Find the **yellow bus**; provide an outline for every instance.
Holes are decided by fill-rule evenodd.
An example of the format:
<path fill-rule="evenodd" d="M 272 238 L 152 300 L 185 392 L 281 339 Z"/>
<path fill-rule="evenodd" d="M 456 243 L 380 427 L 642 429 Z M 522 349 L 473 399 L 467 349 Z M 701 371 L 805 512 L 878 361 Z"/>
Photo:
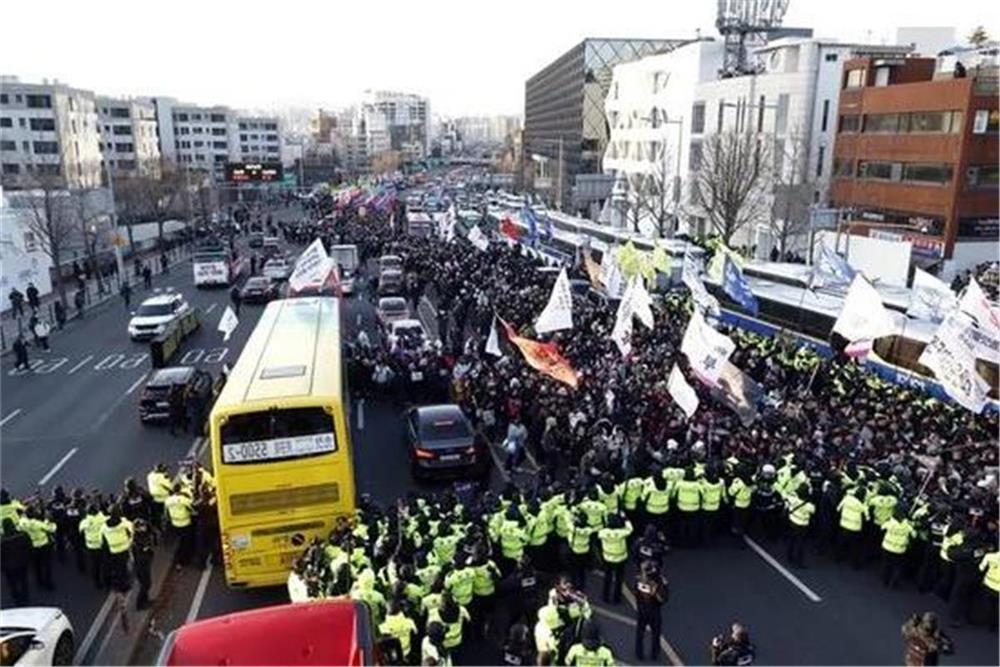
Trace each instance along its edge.
<path fill-rule="evenodd" d="M 292 562 L 314 536 L 326 539 L 337 516 L 352 513 L 355 507 L 355 487 L 346 398 L 343 387 L 339 306 L 336 298 L 313 297 L 274 301 L 267 306 L 217 400 L 210 416 L 210 435 L 226 581 L 231 588 L 284 584 Z"/>

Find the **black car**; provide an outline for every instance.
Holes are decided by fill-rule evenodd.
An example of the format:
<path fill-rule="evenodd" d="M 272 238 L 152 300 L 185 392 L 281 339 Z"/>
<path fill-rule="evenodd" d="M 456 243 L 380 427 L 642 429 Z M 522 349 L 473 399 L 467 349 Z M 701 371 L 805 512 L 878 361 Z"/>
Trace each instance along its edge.
<path fill-rule="evenodd" d="M 253 233 L 249 235 L 248 242 L 249 247 L 257 249 L 262 248 L 264 240 L 263 234 L 257 233 Z"/>
<path fill-rule="evenodd" d="M 241 298 L 244 303 L 263 303 L 265 304 L 279 296 L 278 286 L 267 277 L 256 276 L 248 279 L 240 291 Z"/>
<path fill-rule="evenodd" d="M 404 438 L 410 459 L 412 473 L 415 478 L 483 476 L 489 472 L 489 454 L 485 440 L 473 430 L 468 420 L 456 404 L 441 404 L 411 408 L 405 414 Z"/>
<path fill-rule="evenodd" d="M 142 423 L 169 420 L 171 395 L 176 391 L 182 395 L 186 408 L 195 407 L 205 414 L 211 402 L 213 394 L 213 381 L 210 374 L 189 366 L 180 366 L 164 368 L 154 371 L 139 396 L 139 416 Z"/>

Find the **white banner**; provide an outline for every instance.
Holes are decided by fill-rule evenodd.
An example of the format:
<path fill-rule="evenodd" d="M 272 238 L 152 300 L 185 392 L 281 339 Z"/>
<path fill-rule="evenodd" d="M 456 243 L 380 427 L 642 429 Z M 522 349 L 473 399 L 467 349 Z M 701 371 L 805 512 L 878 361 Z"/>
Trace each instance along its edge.
<path fill-rule="evenodd" d="M 862 340 L 872 340 L 892 334 L 895 328 L 893 319 L 885 308 L 876 290 L 859 272 L 854 278 L 845 298 L 842 309 L 832 329 L 851 342 Z"/>
<path fill-rule="evenodd" d="M 608 270 L 606 279 L 602 278 L 602 282 L 606 287 L 608 298 L 613 299 L 621 299 L 624 295 L 626 285 L 624 277 L 616 263 L 612 260 Z M 602 261 L 602 275 L 604 265 Z"/>
<path fill-rule="evenodd" d="M 615 324 L 611 333 L 611 338 L 615 343 L 623 356 L 626 357 L 630 355 L 632 350 L 632 340 L 633 326 L 632 319 L 634 311 L 631 289 L 628 289 L 619 303 L 616 313 Z"/>
<path fill-rule="evenodd" d="M 228 341 L 231 335 L 238 325 L 238 319 L 235 313 L 229 305 L 227 305 L 220 319 L 217 330 L 223 333 L 223 341 Z"/>
<path fill-rule="evenodd" d="M 693 416 L 697 409 L 699 404 L 699 400 L 695 391 L 684 377 L 678 366 L 675 363 L 669 375 L 668 386 L 668 390 L 671 396 L 674 400 L 684 411 L 689 419 Z"/>
<path fill-rule="evenodd" d="M 302 254 L 297 261 L 289 280 L 289 286 L 296 292 L 313 285 L 322 285 L 329 273 L 332 263 L 321 240 L 317 238 Z"/>
<path fill-rule="evenodd" d="M 702 261 L 690 252 L 686 252 L 683 260 L 682 281 L 690 290 L 695 303 L 702 312 L 716 316 L 720 314 L 719 303 L 706 289 L 701 278 L 701 269 Z"/>
<path fill-rule="evenodd" d="M 467 237 L 471 244 L 481 251 L 486 251 L 489 246 L 489 241 L 485 235 L 482 232 L 478 225 L 474 225 L 469 231 Z"/>
<path fill-rule="evenodd" d="M 246 442 L 233 444 L 223 444 L 222 448 L 223 462 L 227 464 L 247 463 L 287 458 L 292 458 L 336 451 L 336 441 L 333 433 L 320 433 L 320 434 Z"/>
<path fill-rule="evenodd" d="M 499 345 L 498 330 L 498 319 L 495 315 L 491 324 L 491 329 L 485 347 L 485 352 L 496 357 L 502 357 L 503 353 Z"/>
<path fill-rule="evenodd" d="M 641 275 L 635 275 L 632 279 L 623 299 L 627 299 L 631 302 L 630 307 L 634 315 L 649 329 L 653 329 L 652 299 L 645 287 L 644 280 Z"/>
<path fill-rule="evenodd" d="M 716 331 L 708 324 L 700 313 L 696 310 L 692 314 L 689 324 L 682 339 L 681 352 L 687 356 L 694 371 L 711 383 L 717 382 L 724 364 L 735 349 L 735 343 L 726 336 Z"/>
<path fill-rule="evenodd" d="M 961 311 L 971 316 L 984 333 L 993 338 L 1000 338 L 1000 310 L 991 304 L 973 276 L 970 281 L 960 302 L 959 307 Z"/>
<path fill-rule="evenodd" d="M 906 314 L 912 317 L 935 322 L 941 322 L 950 311 L 957 307 L 958 299 L 947 284 L 919 268 L 916 267 L 911 295 L 911 301 Z"/>
<path fill-rule="evenodd" d="M 563 268 L 557 277 L 547 304 L 535 323 L 535 330 L 538 334 L 573 328 L 572 307 L 572 297 L 567 270 Z"/>
<path fill-rule="evenodd" d="M 965 408 L 976 413 L 981 412 L 986 402 L 989 385 L 975 370 L 975 352 L 976 344 L 972 335 L 973 326 L 966 316 L 954 311 L 942 322 L 934 337 L 925 348 L 918 361 L 933 371 L 935 376 L 950 397 Z"/>

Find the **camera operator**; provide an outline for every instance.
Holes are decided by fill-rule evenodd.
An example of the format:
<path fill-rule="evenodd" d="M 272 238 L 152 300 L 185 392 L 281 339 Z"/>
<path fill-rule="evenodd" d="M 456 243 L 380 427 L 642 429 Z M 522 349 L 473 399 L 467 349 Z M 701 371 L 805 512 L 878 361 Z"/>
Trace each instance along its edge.
<path fill-rule="evenodd" d="M 731 627 L 731 632 L 729 636 L 719 635 L 713 638 L 710 651 L 712 665 L 734 665 L 743 666 L 753 664 L 756 656 L 755 647 L 750 641 L 748 631 L 740 622 L 734 622 Z"/>

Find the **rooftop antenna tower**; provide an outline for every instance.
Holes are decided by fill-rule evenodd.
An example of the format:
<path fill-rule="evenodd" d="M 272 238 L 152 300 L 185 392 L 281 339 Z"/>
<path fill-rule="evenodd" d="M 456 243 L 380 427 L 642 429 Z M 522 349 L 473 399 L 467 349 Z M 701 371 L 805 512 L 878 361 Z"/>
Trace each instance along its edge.
<path fill-rule="evenodd" d="M 791 0 L 718 0 L 716 27 L 724 39 L 725 50 L 723 67 L 720 73 L 723 77 L 736 76 L 756 72 L 756 66 L 749 61 L 748 49 L 766 44 L 768 32 L 780 27 Z"/>

